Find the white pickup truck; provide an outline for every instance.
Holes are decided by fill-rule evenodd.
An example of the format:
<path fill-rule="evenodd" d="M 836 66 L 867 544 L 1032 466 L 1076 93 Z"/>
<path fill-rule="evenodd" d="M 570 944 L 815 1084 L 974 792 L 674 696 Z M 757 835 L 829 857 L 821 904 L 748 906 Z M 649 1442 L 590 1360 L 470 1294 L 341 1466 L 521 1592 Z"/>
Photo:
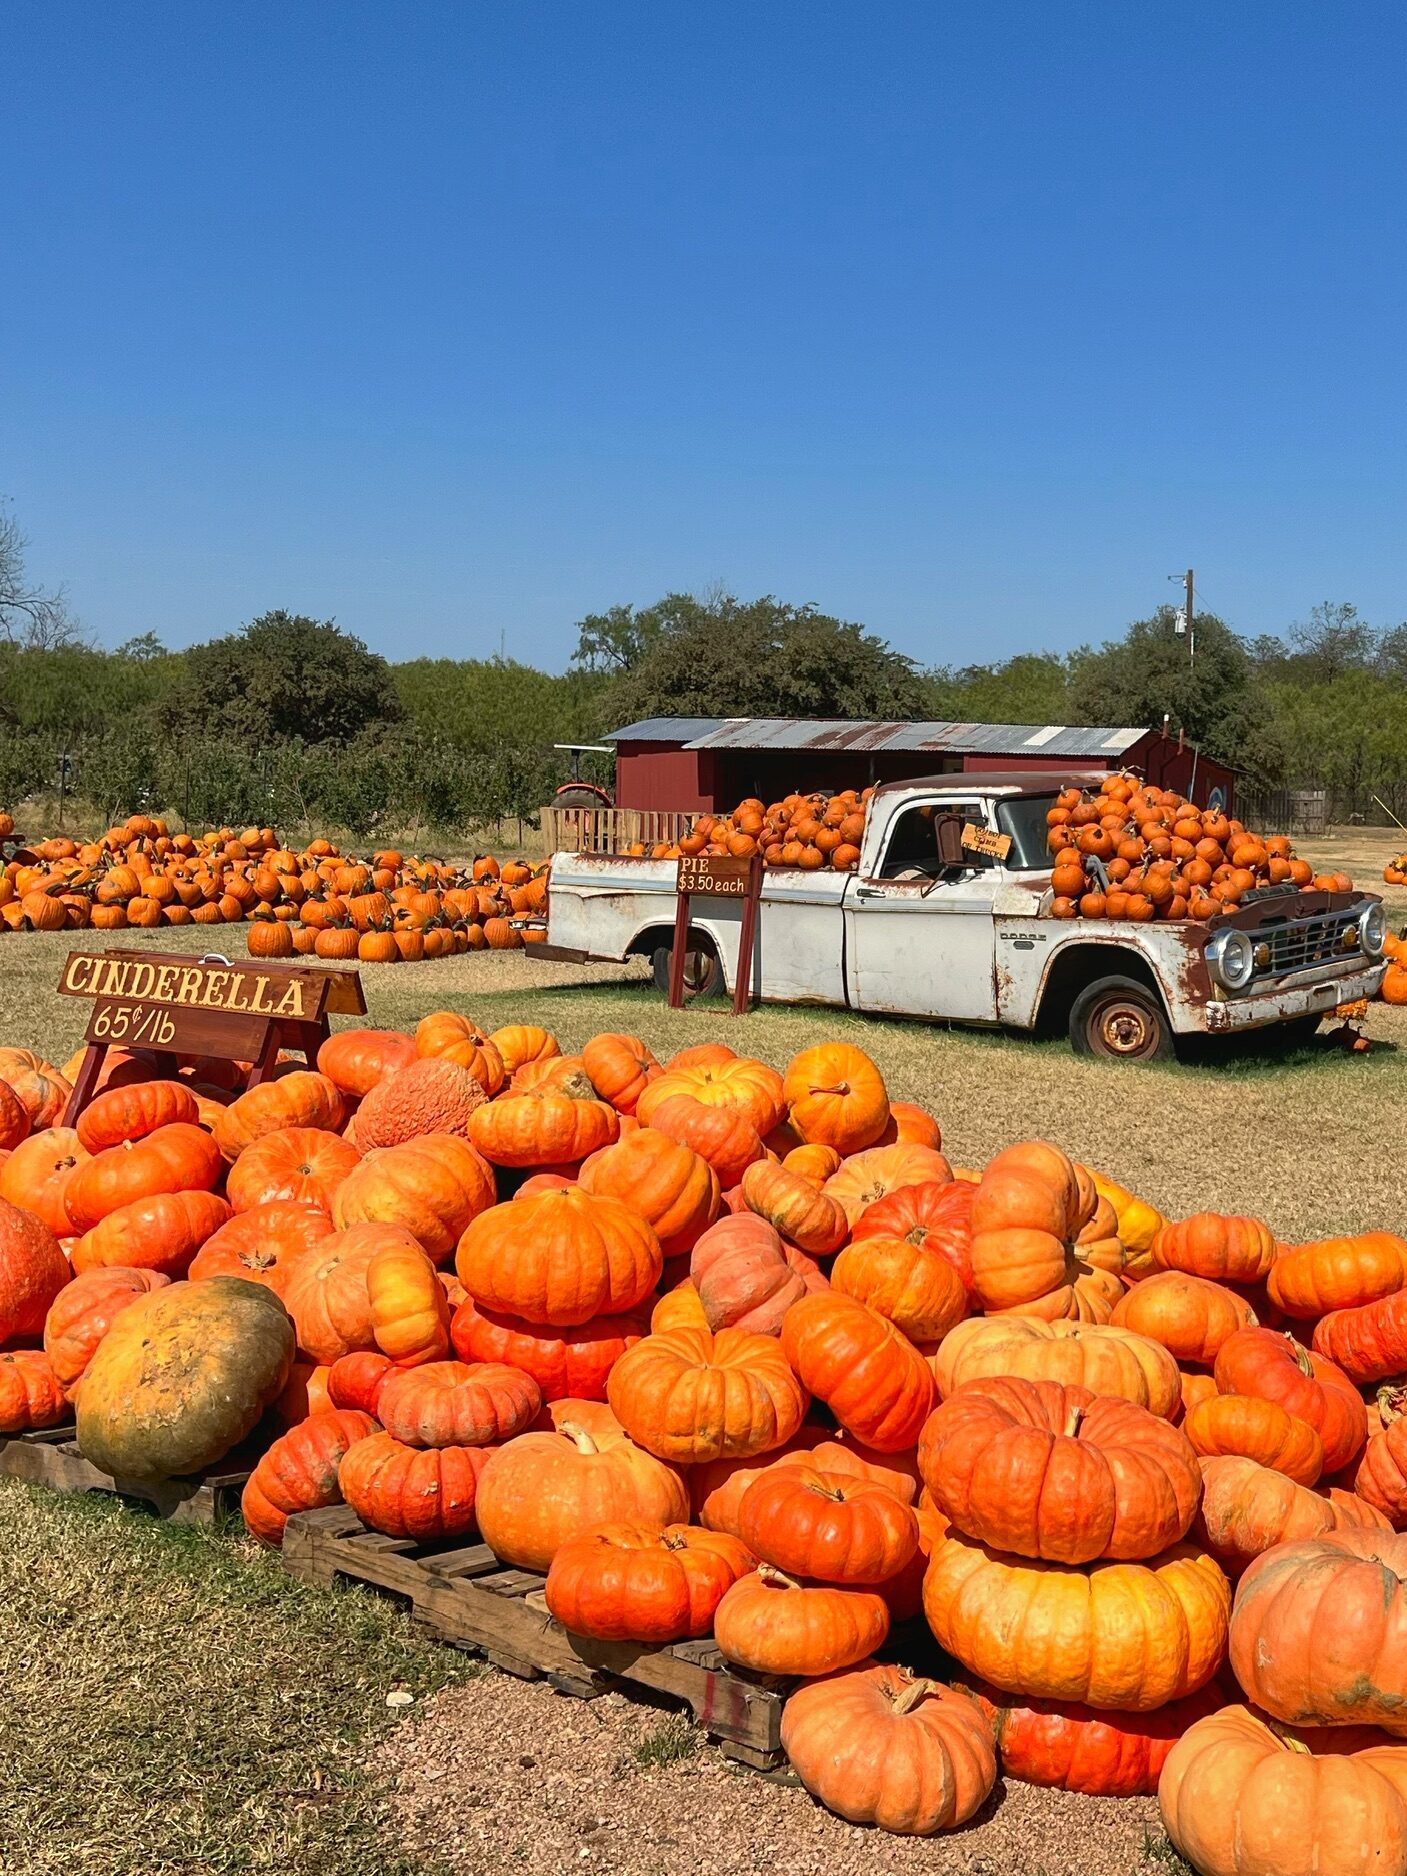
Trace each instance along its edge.
<path fill-rule="evenodd" d="M 1375 994 L 1384 973 L 1385 913 L 1376 895 L 1269 886 L 1211 922 L 1053 919 L 1047 813 L 1061 787 L 1097 784 L 1103 773 L 1008 772 L 889 783 L 874 790 L 854 873 L 769 867 L 764 873 L 752 970 L 752 994 L 766 1001 L 819 1004 L 929 1020 L 1055 1033 L 1064 1028 L 1079 1053 L 1143 1059 L 1169 1054 L 1177 1036 L 1228 1034 L 1278 1023 L 1297 1040 L 1342 1006 Z M 546 943 L 534 951 L 566 961 L 651 959 L 656 981 L 667 989 L 676 900 L 675 861 L 559 852 L 551 862 Z M 719 994 L 735 986 L 742 908 L 739 899 L 692 897 L 685 982 L 691 996 Z M 962 844 L 966 825 L 1011 838 L 1002 859 Z"/>

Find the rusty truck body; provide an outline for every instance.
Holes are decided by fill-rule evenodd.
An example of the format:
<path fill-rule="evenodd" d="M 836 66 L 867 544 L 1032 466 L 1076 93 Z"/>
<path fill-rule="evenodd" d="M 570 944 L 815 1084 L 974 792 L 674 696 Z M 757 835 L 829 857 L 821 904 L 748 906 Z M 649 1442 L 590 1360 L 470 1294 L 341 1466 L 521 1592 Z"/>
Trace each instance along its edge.
<path fill-rule="evenodd" d="M 764 1001 L 819 1004 L 926 1020 L 1068 1034 L 1079 1052 L 1138 1059 L 1170 1053 L 1178 1036 L 1227 1034 L 1277 1024 L 1308 1035 L 1323 1017 L 1375 993 L 1383 977 L 1386 918 L 1376 895 L 1269 886 L 1211 922 L 1060 919 L 1051 916 L 1047 813 L 1061 787 L 1097 784 L 1103 773 L 1010 772 L 886 783 L 872 795 L 855 871 L 767 868 L 763 875 L 751 992 Z M 649 958 L 662 988 L 666 986 L 674 923 L 676 863 L 671 860 L 561 852 L 551 861 L 546 956 L 579 959 Z M 735 986 L 742 911 L 738 899 L 691 900 L 686 983 L 692 995 L 720 993 Z"/>

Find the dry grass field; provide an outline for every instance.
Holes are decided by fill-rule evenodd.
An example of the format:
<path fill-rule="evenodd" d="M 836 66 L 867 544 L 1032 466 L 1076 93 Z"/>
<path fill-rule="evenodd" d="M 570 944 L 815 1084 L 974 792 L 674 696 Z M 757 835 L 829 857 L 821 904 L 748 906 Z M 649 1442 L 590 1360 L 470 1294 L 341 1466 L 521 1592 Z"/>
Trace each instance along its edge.
<path fill-rule="evenodd" d="M 989 1876 L 1170 1876 L 1181 1867 L 1158 1830 L 1154 1806 L 1062 1798 L 1010 1785 L 969 1830 L 925 1845 L 900 1842 L 823 1817 L 800 1795 L 737 1777 L 680 1723 L 614 1698 L 582 1709 L 541 1688 L 476 1675 L 472 1662 L 420 1640 L 390 1605 L 357 1591 L 318 1592 L 291 1581 L 237 1533 L 184 1531 L 113 1503 L 56 1499 L 39 1490 L 0 1482 L 0 1644 L 11 1723 L 0 1759 L 0 1869 L 14 1876 L 178 1876 L 273 1871 L 338 1876 L 475 1876 L 612 1867 L 639 1876 L 736 1875 L 764 1866 L 783 1876 L 848 1876 L 905 1869 Z M 637 970 L 564 969 L 508 952 L 363 972 L 373 1022 L 411 1026 L 430 1007 L 459 1007 L 487 1026 L 522 1018 L 550 1025 L 568 1048 L 602 1027 L 635 1030 L 662 1053 L 717 1033 L 777 1063 L 827 1033 L 856 1039 L 880 1061 L 894 1093 L 931 1106 L 956 1161 L 976 1164 L 1012 1138 L 1044 1134 L 1175 1212 L 1205 1206 L 1261 1212 L 1287 1237 L 1403 1224 L 1400 1130 L 1407 1085 L 1407 1013 L 1374 1007 L 1367 1056 L 1318 1045 L 1281 1058 L 1251 1048 L 1195 1065 L 1118 1066 L 1075 1059 L 1065 1046 L 805 1010 L 759 1010 L 737 1020 L 717 1006 L 671 1013 Z M 84 934 L 0 939 L 0 1036 L 63 1059 L 79 1044 L 88 1005 L 52 994 L 66 950 L 109 940 Z M 244 955 L 238 927 L 123 936 L 122 943 Z M 1342 836 L 1313 857 L 1372 879 L 1381 865 L 1381 837 Z M 412 1696 L 401 1725 L 389 1694 Z"/>

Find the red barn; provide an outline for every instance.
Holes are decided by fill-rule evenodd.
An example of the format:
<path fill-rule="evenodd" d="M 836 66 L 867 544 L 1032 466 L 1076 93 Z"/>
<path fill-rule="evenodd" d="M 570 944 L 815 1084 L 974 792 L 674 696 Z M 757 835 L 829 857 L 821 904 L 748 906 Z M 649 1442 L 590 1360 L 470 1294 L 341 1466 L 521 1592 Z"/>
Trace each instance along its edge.
<path fill-rule="evenodd" d="M 1206 805 L 1234 806 L 1234 770 L 1161 732 L 1147 729 L 963 723 L 695 717 L 650 719 L 625 726 L 605 739 L 617 747 L 616 806 L 625 809 L 726 812 L 751 795 L 770 803 L 790 792 L 828 791 L 941 773 L 980 773 L 1012 768 L 1048 768 L 1055 774 L 1073 768 L 1133 769 L 1156 786 L 1173 788 Z"/>

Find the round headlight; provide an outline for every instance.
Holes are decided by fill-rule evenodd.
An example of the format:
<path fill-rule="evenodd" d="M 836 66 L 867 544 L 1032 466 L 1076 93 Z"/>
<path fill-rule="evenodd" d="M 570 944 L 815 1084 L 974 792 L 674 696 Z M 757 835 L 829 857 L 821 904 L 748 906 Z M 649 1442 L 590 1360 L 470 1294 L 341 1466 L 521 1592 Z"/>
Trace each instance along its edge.
<path fill-rule="evenodd" d="M 1365 955 L 1375 958 L 1382 956 L 1388 928 L 1387 914 L 1381 902 L 1375 902 L 1367 908 L 1361 916 L 1358 925 L 1360 940 Z"/>
<path fill-rule="evenodd" d="M 1253 975 L 1255 966 L 1254 946 L 1249 936 L 1239 928 L 1229 928 L 1216 933 L 1207 944 L 1205 955 L 1212 974 L 1225 988 L 1235 991 L 1245 987 Z"/>

